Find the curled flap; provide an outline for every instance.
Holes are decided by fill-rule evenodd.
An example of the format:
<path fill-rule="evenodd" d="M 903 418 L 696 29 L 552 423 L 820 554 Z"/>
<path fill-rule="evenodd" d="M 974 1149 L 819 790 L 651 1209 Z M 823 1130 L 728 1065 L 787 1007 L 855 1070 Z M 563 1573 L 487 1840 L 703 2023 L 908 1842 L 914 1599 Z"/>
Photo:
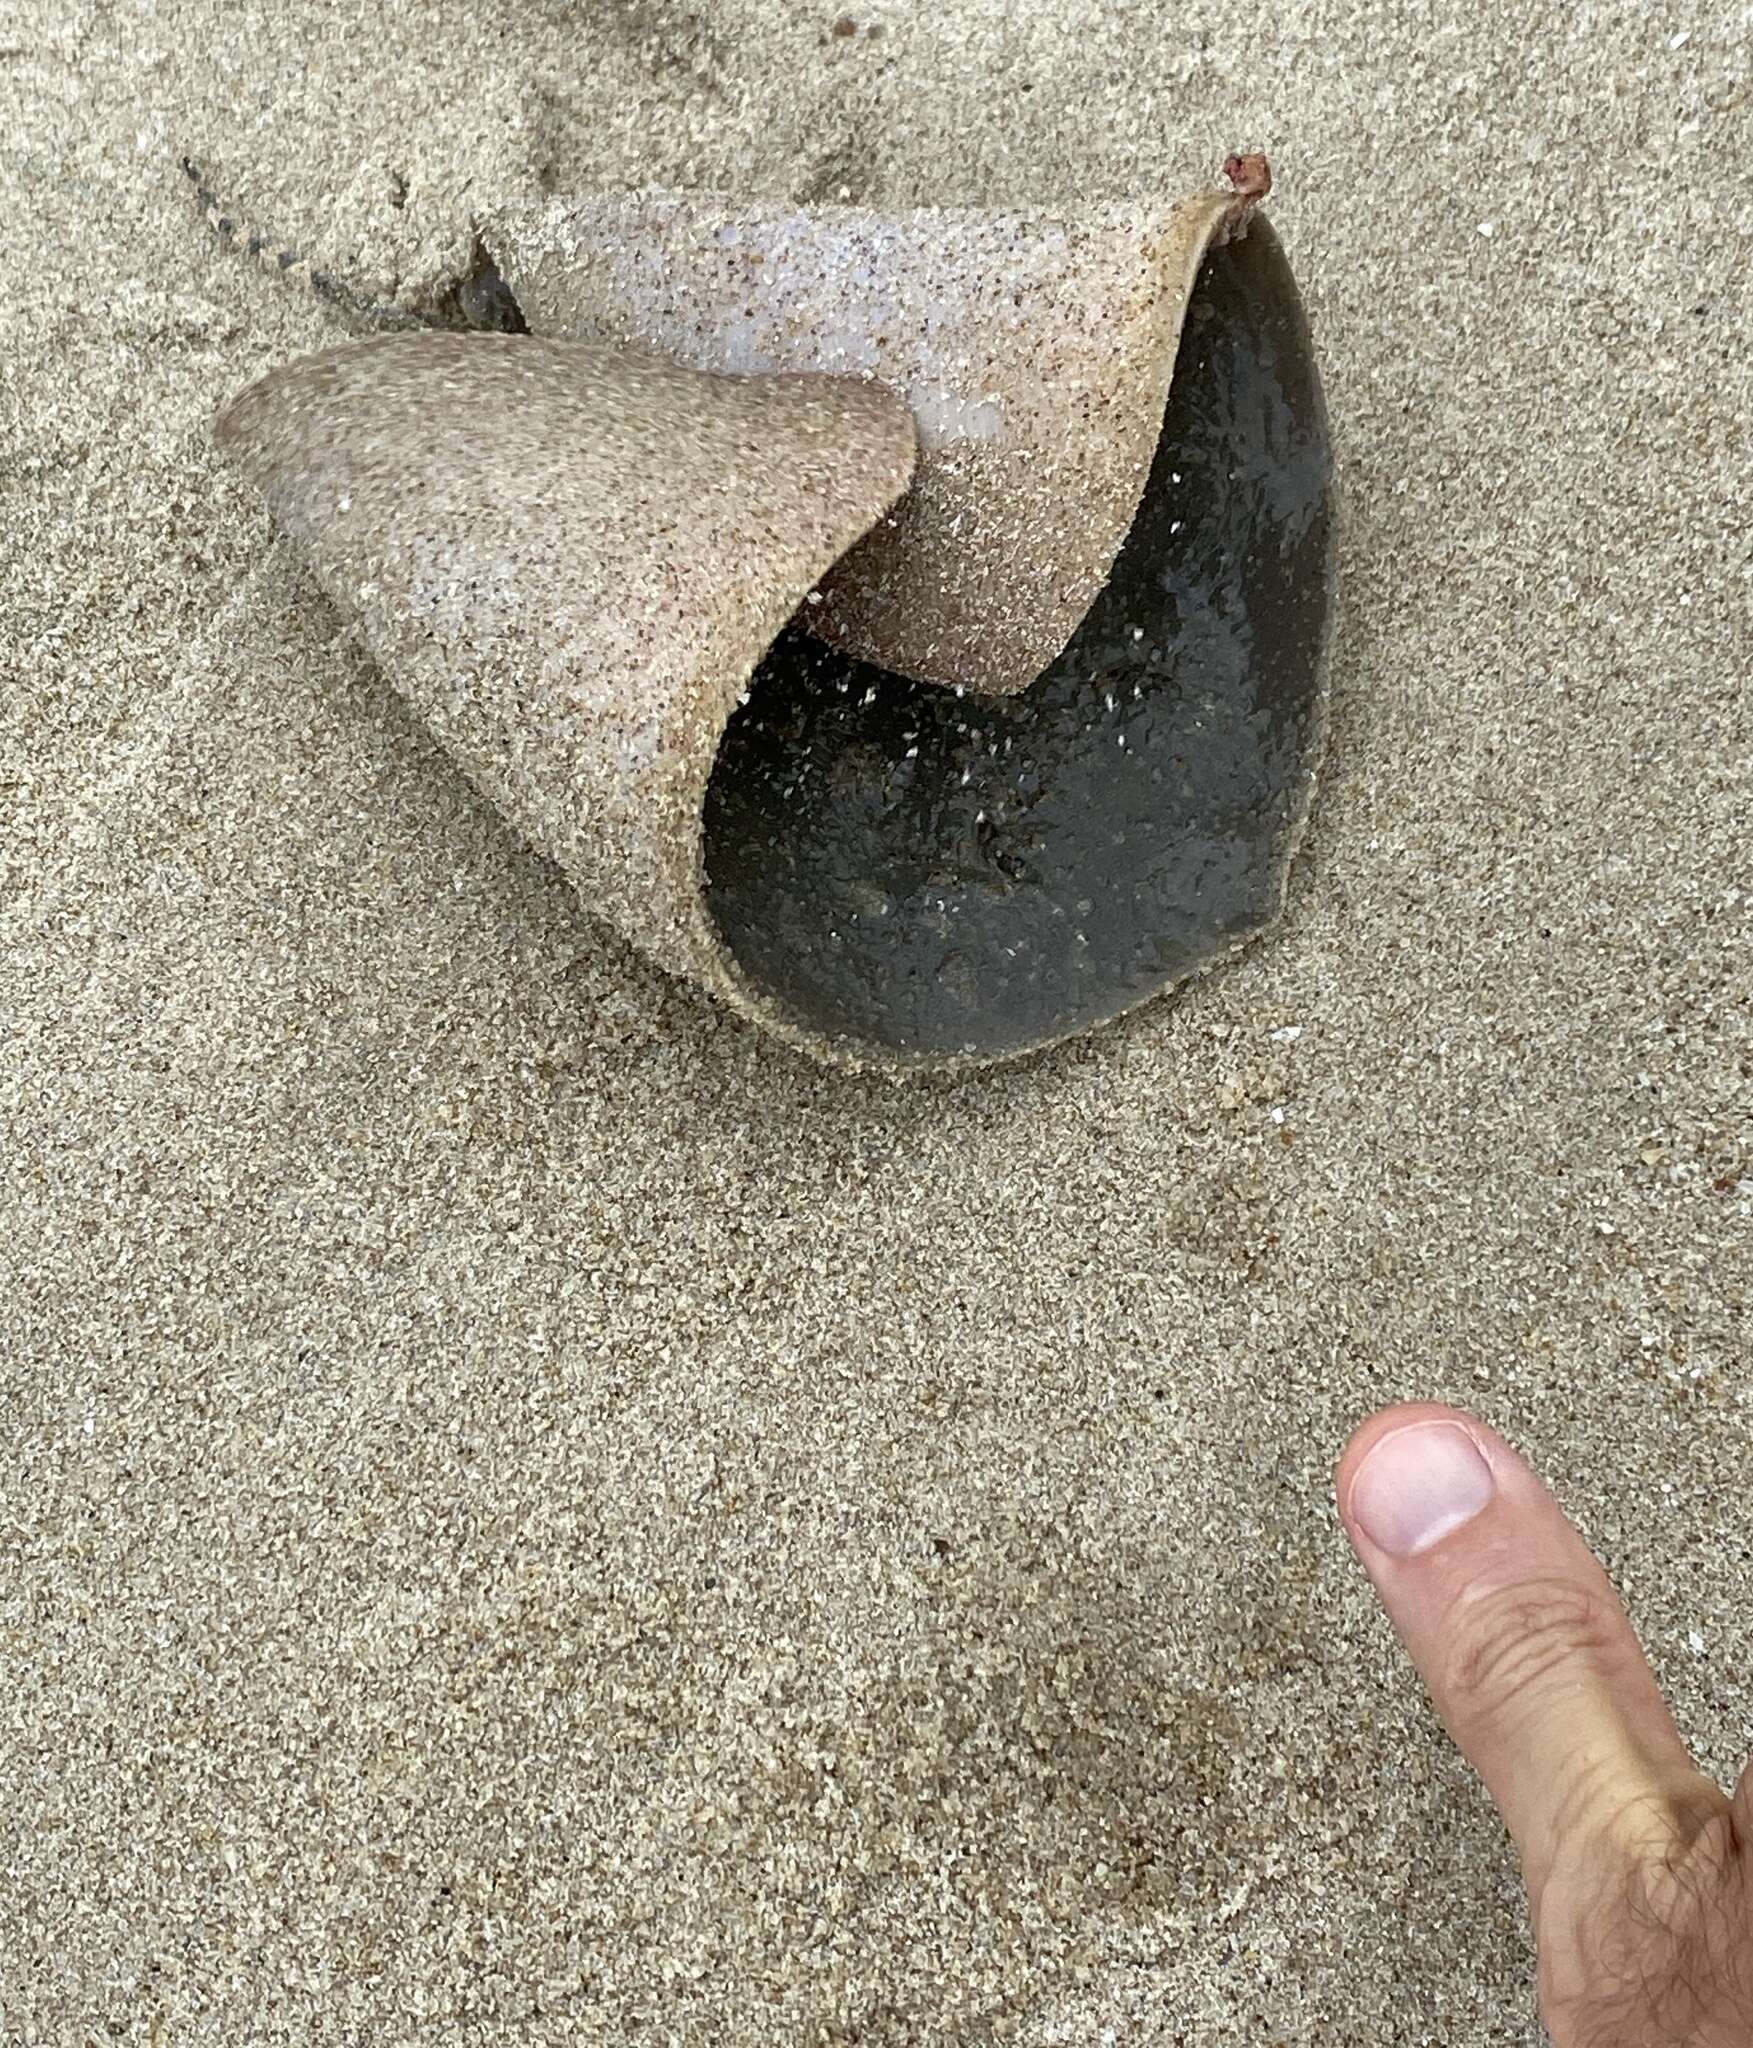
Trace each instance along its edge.
<path fill-rule="evenodd" d="M 808 628 L 845 652 L 918 679 L 1001 695 L 1025 689 L 1061 652 L 1108 576 L 1138 506 L 1158 438 L 1186 302 L 1206 246 L 1250 201 L 1215 189 L 1177 206 L 1106 206 L 1075 215 L 923 209 L 887 214 L 848 208 L 797 209 L 711 194 L 602 195 L 509 206 L 486 221 L 485 239 L 533 331 L 651 347 L 694 367 L 735 372 L 816 370 L 872 378 L 904 396 L 917 424 L 920 457 L 910 494 L 826 579 Z"/>
<path fill-rule="evenodd" d="M 914 453 L 906 409 L 877 386 L 820 377 L 717 378 L 571 341 L 425 332 L 374 338 L 294 363 L 253 384 L 221 414 L 217 435 L 253 475 L 338 606 L 358 621 L 371 651 L 473 781 L 532 844 L 562 866 L 591 907 L 610 917 L 659 963 L 727 990 L 724 951 L 702 906 L 701 807 L 722 732 L 756 662 L 819 575 L 905 487 Z"/>

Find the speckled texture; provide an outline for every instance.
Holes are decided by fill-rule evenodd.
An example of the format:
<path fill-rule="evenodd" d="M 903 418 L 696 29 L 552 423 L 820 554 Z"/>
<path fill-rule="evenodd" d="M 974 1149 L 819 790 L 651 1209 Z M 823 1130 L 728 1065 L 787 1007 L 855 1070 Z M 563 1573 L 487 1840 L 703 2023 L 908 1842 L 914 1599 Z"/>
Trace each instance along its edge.
<path fill-rule="evenodd" d="M 836 372 L 874 378 L 906 397 L 919 430 L 920 462 L 907 499 L 826 577 L 809 629 L 848 654 L 921 680 L 999 694 L 1024 690 L 1061 652 L 1102 586 L 1131 523 L 1155 449 L 1188 293 L 1205 248 L 1242 208 L 1228 191 L 1206 192 L 1177 207 L 1132 205 L 1053 213 L 916 209 L 895 212 L 740 203 L 734 195 L 611 194 L 530 202 L 489 215 L 485 238 L 534 331 L 646 345 L 703 370 Z"/>
<path fill-rule="evenodd" d="M 1535 2048 L 1523 1911 L 1498 1829 L 1430 1720 L 1329 1514 L 1328 1460 L 1367 1405 L 1410 1391 L 1468 1401 L 1527 1445 L 1619 1576 L 1688 1736 L 1719 1775 L 1743 1761 L 1753 1720 L 1747 1340 L 1750 707 L 1745 683 L 1753 254 L 1745 35 L 1728 15 L 1630 6 L 1292 5 L 859 7 L 673 6 L 25 4 L 0 33 L 0 189 L 15 283 L 0 304 L 0 1020 L 0 1644 L 0 2032 L 16 2042 L 475 2048 L 873 2044 Z M 622 951 L 405 714 L 208 437 L 214 408 L 261 370 L 347 338 L 349 315 L 216 243 L 177 160 L 194 154 L 302 247 L 370 162 L 406 176 L 405 206 L 334 226 L 368 285 L 416 275 L 424 234 L 510 151 L 554 189 L 732 181 L 859 205 L 1029 203 L 1184 188 L 1242 143 L 1271 148 L 1275 219 L 1310 305 L 1344 468 L 1345 593 L 1326 768 L 1288 918 L 1271 945 L 1104 1037 L 976 1078 L 904 1088 L 814 1068 Z"/>
<path fill-rule="evenodd" d="M 428 332 L 384 336 L 300 360 L 259 380 L 225 407 L 215 428 L 309 558 L 325 590 L 462 771 L 517 831 L 654 961 L 761 1015 L 760 994 L 735 971 L 703 902 L 702 805 L 724 725 L 773 637 L 819 577 L 905 489 L 914 464 L 914 425 L 903 403 L 874 382 L 815 376 L 712 376 L 585 341 Z"/>

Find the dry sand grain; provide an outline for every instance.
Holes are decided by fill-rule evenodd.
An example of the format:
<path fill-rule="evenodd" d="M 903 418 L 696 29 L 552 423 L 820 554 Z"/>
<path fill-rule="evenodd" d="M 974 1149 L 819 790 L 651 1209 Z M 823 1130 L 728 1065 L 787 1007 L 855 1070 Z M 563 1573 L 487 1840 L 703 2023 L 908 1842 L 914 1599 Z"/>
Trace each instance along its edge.
<path fill-rule="evenodd" d="M 25 2042 L 568 2044 L 1533 2043 L 1523 1916 L 1495 1823 L 1428 1718 L 1327 1510 L 1327 1461 L 1368 1405 L 1410 1391 L 1469 1401 L 1531 1450 L 1620 1577 L 1686 1730 L 1725 1773 L 1753 1731 L 1748 1252 L 1750 208 L 1746 28 L 1724 13 L 1560 6 L 1051 7 L 836 5 L 196 5 L 16 0 L 0 34 L 0 493 L 5 651 L 0 693 L 0 1397 L 6 1459 L 0 1599 L 0 2037 Z M 207 438 L 213 409 L 258 370 L 355 330 L 347 295 L 419 310 L 459 275 L 481 196 L 651 181 L 925 203 L 1171 188 L 1262 142 L 1323 352 L 1348 496 L 1329 764 L 1285 929 L 1182 1001 L 1017 1069 L 904 1089 L 818 1070 L 637 964 L 506 831 L 393 700 Z M 186 153 L 241 219 L 302 260 L 284 274 L 212 235 L 179 163 Z"/>

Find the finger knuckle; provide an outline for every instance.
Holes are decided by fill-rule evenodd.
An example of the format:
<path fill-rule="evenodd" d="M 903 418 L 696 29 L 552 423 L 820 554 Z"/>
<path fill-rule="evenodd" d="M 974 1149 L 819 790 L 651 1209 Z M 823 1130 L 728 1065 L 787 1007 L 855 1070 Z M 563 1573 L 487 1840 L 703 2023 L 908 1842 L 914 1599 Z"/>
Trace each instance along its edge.
<path fill-rule="evenodd" d="M 1612 1653 L 1624 1623 L 1607 1595 L 1570 1580 L 1544 1578 L 1490 1591 L 1465 1602 L 1453 1618 L 1449 1659 L 1449 1696 L 1460 1713 L 1492 1713 L 1544 1691 L 1556 1680 L 1582 1666 L 1597 1666 Z"/>

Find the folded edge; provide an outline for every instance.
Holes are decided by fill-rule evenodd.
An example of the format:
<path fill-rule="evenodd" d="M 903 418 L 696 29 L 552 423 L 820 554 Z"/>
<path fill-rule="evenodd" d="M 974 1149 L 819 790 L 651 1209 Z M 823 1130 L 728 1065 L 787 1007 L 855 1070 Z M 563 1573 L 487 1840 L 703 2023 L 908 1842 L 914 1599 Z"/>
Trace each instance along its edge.
<path fill-rule="evenodd" d="M 478 789 L 650 958 L 780 1029 L 776 1006 L 738 970 L 703 902 L 702 806 L 721 736 L 757 661 L 816 580 L 907 486 L 915 451 L 907 409 L 877 385 L 818 376 L 717 377 L 575 341 L 429 331 L 373 337 L 274 370 L 233 399 L 216 420 L 217 440 L 243 466 L 386 673 Z"/>
<path fill-rule="evenodd" d="M 920 452 L 912 490 L 825 578 L 808 630 L 848 653 L 920 680 L 999 695 L 1022 690 L 1061 652 L 1108 576 L 1138 506 L 1156 444 L 1188 297 L 1207 248 L 1261 196 L 1240 180 L 1173 204 L 1107 205 L 1078 212 L 800 208 L 718 194 L 608 194 L 515 203 L 487 215 L 483 237 L 533 331 L 658 350 L 681 364 L 724 372 L 816 371 L 864 378 L 900 393 L 914 415 Z"/>

